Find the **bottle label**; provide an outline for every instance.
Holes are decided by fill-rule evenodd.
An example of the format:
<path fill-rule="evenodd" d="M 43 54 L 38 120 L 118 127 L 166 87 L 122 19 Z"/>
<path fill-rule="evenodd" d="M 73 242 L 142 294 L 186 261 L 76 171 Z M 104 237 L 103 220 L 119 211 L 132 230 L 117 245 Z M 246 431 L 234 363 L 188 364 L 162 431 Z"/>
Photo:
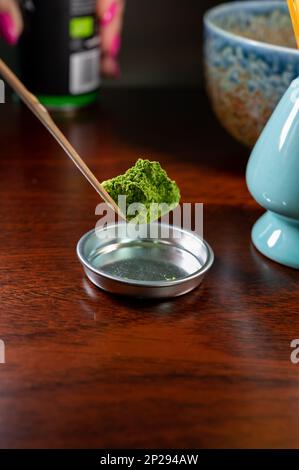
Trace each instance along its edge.
<path fill-rule="evenodd" d="M 93 50 L 75 53 L 71 54 L 70 59 L 70 93 L 75 95 L 77 94 L 86 93 L 95 89 L 99 86 L 99 64 L 100 58 L 98 49 L 91 49 Z"/>
<path fill-rule="evenodd" d="M 71 0 L 70 7 L 70 14 L 71 16 L 69 24 L 70 49 L 71 51 L 69 59 L 69 90 L 72 95 L 86 93 L 97 89 L 100 83 L 100 70 L 99 66 L 100 62 L 98 30 L 97 26 L 97 20 L 95 16 L 90 14 L 91 11 L 95 12 L 96 8 L 96 0 Z"/>

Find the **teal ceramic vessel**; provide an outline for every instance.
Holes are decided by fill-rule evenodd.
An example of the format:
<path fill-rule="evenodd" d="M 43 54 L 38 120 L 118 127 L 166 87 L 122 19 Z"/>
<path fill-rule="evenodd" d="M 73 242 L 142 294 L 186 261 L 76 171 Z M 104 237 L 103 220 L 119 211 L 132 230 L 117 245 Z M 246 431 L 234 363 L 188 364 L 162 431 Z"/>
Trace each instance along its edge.
<path fill-rule="evenodd" d="M 268 211 L 261 217 L 253 227 L 252 238 L 254 244 L 258 250 L 271 259 L 285 265 L 299 269 L 299 77 L 291 83 L 265 127 L 252 152 L 247 169 L 247 182 L 249 190 L 258 203 Z"/>

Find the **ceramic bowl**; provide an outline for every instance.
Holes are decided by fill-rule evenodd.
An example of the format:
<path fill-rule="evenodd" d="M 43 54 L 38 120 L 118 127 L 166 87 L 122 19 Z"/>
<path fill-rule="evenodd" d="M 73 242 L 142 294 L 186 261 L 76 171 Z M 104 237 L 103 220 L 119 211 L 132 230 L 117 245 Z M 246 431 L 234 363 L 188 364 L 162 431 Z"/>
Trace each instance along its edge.
<path fill-rule="evenodd" d="M 208 11 L 204 16 L 205 34 L 205 72 L 208 93 L 211 99 L 214 110 L 220 121 L 230 134 L 243 143 L 249 146 L 253 146 L 278 102 L 294 78 L 299 75 L 299 52 L 296 48 L 294 36 L 286 2 L 280 1 L 256 1 L 235 2 L 223 4 Z"/>

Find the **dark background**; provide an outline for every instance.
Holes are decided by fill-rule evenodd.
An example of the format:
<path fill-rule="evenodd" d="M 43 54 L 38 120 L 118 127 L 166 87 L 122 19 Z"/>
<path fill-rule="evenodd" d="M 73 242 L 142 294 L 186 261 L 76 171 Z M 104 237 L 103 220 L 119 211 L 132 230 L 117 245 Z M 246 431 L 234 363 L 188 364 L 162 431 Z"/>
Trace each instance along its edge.
<path fill-rule="evenodd" d="M 210 7 L 223 2 L 215 0 L 127 0 L 123 34 L 122 50 L 120 58 L 122 74 L 119 80 L 105 80 L 103 84 L 107 86 L 136 86 L 140 87 L 149 86 L 195 86 L 201 83 L 202 41 L 202 18 L 205 11 Z M 0 48 L 0 55 L 16 68 L 16 51 L 1 43 Z"/>
<path fill-rule="evenodd" d="M 122 75 L 120 83 L 124 85 L 136 86 L 195 85 L 199 84 L 201 79 L 202 45 L 202 18 L 204 13 L 208 8 L 222 2 L 215 0 L 128 0 L 123 35 L 123 46 L 121 55 Z"/>

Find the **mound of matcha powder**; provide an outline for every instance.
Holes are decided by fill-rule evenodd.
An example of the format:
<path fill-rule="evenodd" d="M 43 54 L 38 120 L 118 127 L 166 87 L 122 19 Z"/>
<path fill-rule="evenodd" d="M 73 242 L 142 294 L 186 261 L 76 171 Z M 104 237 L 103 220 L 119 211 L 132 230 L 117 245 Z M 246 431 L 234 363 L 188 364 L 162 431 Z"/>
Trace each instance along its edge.
<path fill-rule="evenodd" d="M 138 159 L 134 166 L 126 171 L 125 173 L 103 182 L 102 184 L 115 202 L 118 203 L 118 196 L 126 196 L 126 205 L 127 211 L 132 203 L 141 203 L 145 209 L 131 215 L 127 214 L 127 220 L 132 220 L 138 223 L 146 223 L 151 222 L 175 208 L 178 204 L 180 200 L 180 192 L 176 182 L 171 180 L 158 162 L 140 159 Z"/>

